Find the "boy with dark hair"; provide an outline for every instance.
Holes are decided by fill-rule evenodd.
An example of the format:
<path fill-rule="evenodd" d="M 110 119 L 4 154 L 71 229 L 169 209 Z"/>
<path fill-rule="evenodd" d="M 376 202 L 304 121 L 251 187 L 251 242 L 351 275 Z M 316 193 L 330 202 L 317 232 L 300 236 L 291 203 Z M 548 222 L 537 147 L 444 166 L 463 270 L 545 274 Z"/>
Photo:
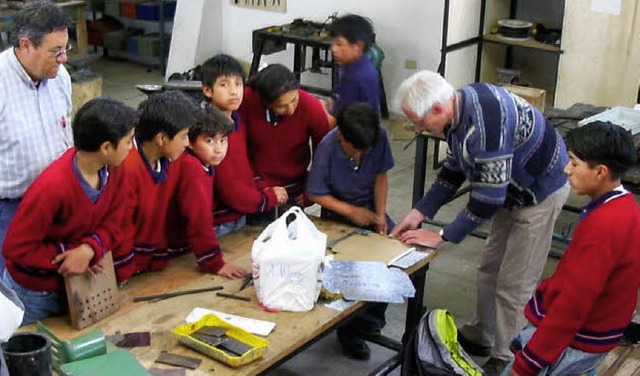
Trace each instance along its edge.
<path fill-rule="evenodd" d="M 257 178 L 249 161 L 247 150 L 247 134 L 246 125 L 237 111 L 243 99 L 244 85 L 244 70 L 238 61 L 228 55 L 220 54 L 211 58 L 202 64 L 202 71 L 203 93 L 209 101 L 208 105 L 222 111 L 233 123 L 233 128 L 228 138 L 228 154 L 216 169 L 217 179 L 224 183 L 215 185 L 215 204 L 214 221 L 218 237 L 243 227 L 246 222 L 245 214 L 266 212 L 286 202 L 288 198 L 285 188 L 277 186 L 268 186 Z"/>
<path fill-rule="evenodd" d="M 67 60 L 68 42 L 68 28 L 73 24 L 66 12 L 53 2 L 34 1 L 25 3 L 11 20 L 10 42 L 12 47 L 0 52 L 0 135 L 0 222 L 0 245 L 24 192 L 38 175 L 52 162 L 73 145 L 69 116 L 72 106 L 72 90 L 70 77 L 64 65 Z M 4 261 L 0 254 L 0 275 L 4 269 Z"/>
<path fill-rule="evenodd" d="M 224 261 L 213 225 L 215 166 L 219 165 L 225 157 L 228 147 L 228 135 L 231 131 L 233 124 L 222 112 L 215 108 L 209 107 L 202 110 L 202 115 L 189 131 L 189 149 L 178 160 L 181 165 L 181 176 L 172 210 L 175 214 L 170 214 L 170 220 L 175 221 L 170 227 L 174 235 L 178 238 L 185 238 L 180 243 L 189 244 L 196 256 L 199 270 L 216 274 L 229 278 L 243 278 L 246 273 L 242 268 Z"/>
<path fill-rule="evenodd" d="M 186 250 L 168 249 L 167 211 L 174 197 L 180 178 L 180 164 L 171 162 L 178 159 L 189 143 L 188 135 L 189 127 L 195 124 L 200 110 L 194 100 L 181 91 L 169 91 L 153 95 L 139 105 L 140 120 L 136 130 L 135 147 L 123 163 L 127 173 L 127 188 L 129 192 L 129 199 L 124 227 L 126 233 L 122 244 L 114 254 L 114 264 L 118 281 L 124 284 L 133 274 L 154 270 L 161 270 L 167 267 L 170 257 Z"/>
<path fill-rule="evenodd" d="M 331 49 L 333 60 L 340 66 L 339 73 L 339 81 L 333 90 L 331 100 L 325 103 L 328 112 L 329 122 L 332 127 L 336 125 L 336 117 L 345 106 L 354 102 L 365 102 L 370 104 L 378 116 L 380 112 L 379 103 L 380 95 L 379 76 L 378 71 L 365 53 L 373 42 L 374 34 L 371 22 L 363 17 L 355 14 L 348 14 L 335 20 L 329 27 L 329 31 L 332 38 Z"/>
<path fill-rule="evenodd" d="M 385 234 L 390 230 L 390 220 L 386 214 L 386 205 L 388 184 L 386 172 L 395 165 L 386 132 L 379 124 L 378 118 L 371 106 L 365 103 L 352 103 L 343 109 L 338 116 L 338 127 L 329 132 L 318 146 L 308 178 L 306 192 L 310 200 L 320 205 L 330 212 L 329 216 L 338 216 L 350 223 L 362 227 L 370 227 L 377 232 Z"/>
<path fill-rule="evenodd" d="M 290 69 L 280 64 L 271 64 L 262 70 L 252 78 L 245 90 L 244 99 L 239 111 L 247 125 L 247 142 L 250 161 L 260 179 L 267 184 L 282 186 L 286 189 L 289 199 L 286 206 L 294 204 L 302 207 L 311 205 L 304 195 L 304 188 L 313 152 L 322 139 L 330 130 L 326 114 L 321 102 L 311 94 L 301 89 L 298 80 Z M 259 223 L 273 220 L 275 211 L 263 216 L 253 216 L 252 220 Z"/>
<path fill-rule="evenodd" d="M 519 333 L 513 341 L 513 346 L 517 349 L 514 362 L 508 365 L 503 375 L 551 375 L 582 374 L 594 369 L 619 342 L 633 314 L 640 285 L 640 211 L 632 194 L 621 185 L 621 175 L 636 163 L 637 155 L 631 135 L 621 127 L 610 123 L 597 121 L 577 128 L 567 133 L 566 140 L 570 161 L 565 169 L 570 184 L 577 194 L 590 196 L 591 200 L 582 211 L 580 221 L 566 250 L 553 275 L 541 282 L 525 309 L 525 315 L 532 325 Z"/>
<path fill-rule="evenodd" d="M 395 165 L 386 132 L 379 124 L 379 119 L 373 108 L 367 103 L 353 103 L 346 106 L 338 115 L 338 126 L 326 135 L 317 148 L 307 183 L 306 192 L 310 200 L 322 206 L 322 216 L 370 229 L 386 235 L 394 226 L 393 222 L 386 212 L 388 185 L 387 172 Z M 370 351 L 363 337 L 378 335 L 385 324 L 385 312 L 387 304 L 372 304 L 346 324 L 337 329 L 338 338 L 345 354 L 356 359 L 369 359 Z"/>
<path fill-rule="evenodd" d="M 126 191 L 122 189 L 125 179 L 123 168 L 118 166 L 124 160 L 132 146 L 133 131 L 136 121 L 136 112 L 119 101 L 99 97 L 88 102 L 75 115 L 72 127 L 75 145 L 45 169 L 27 190 L 10 225 L 4 242 L 3 251 L 7 265 L 2 281 L 15 291 L 25 305 L 23 324 L 29 324 L 47 316 L 61 313 L 66 310 L 63 276 L 86 273 L 93 274 L 102 270 L 101 261 L 106 252 L 113 250 L 121 241 Z"/>

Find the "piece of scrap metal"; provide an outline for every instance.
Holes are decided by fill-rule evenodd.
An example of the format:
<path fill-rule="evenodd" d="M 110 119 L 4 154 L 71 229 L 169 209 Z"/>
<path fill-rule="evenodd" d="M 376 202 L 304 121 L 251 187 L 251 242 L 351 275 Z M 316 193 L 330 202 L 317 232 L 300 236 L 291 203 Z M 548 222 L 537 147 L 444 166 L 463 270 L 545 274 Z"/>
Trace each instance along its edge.
<path fill-rule="evenodd" d="M 150 346 L 150 332 L 139 332 L 123 333 L 117 332 L 113 335 L 104 336 L 107 340 L 115 345 L 120 348 L 128 348 Z"/>
<path fill-rule="evenodd" d="M 163 351 L 154 362 L 175 366 L 192 369 L 196 369 L 201 363 L 202 359 L 193 358 L 180 355 Z"/>

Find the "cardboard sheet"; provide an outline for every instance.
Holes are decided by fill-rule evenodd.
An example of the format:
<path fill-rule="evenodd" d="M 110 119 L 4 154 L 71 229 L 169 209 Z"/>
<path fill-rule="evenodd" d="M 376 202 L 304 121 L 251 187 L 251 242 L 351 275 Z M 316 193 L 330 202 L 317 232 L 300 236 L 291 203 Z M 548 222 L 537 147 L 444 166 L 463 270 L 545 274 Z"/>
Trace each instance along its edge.
<path fill-rule="evenodd" d="M 355 234 L 335 245 L 332 250 L 337 254 L 333 257 L 337 260 L 366 261 L 378 261 L 383 263 L 389 265 L 414 249 L 413 247 L 409 246 L 394 238 L 372 232 L 366 235 L 360 234 Z"/>

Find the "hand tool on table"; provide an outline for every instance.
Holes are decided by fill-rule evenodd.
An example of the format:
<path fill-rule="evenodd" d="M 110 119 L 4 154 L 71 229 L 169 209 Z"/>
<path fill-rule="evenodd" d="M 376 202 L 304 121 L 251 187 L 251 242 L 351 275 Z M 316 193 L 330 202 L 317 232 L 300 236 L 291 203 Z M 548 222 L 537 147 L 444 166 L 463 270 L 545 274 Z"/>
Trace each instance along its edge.
<path fill-rule="evenodd" d="M 253 284 L 253 277 L 251 273 L 247 273 L 245 276 L 243 283 L 238 291 L 242 291 L 243 290 L 252 284 Z"/>
<path fill-rule="evenodd" d="M 137 302 L 153 300 L 161 300 L 175 297 L 184 295 L 221 290 L 224 288 L 221 286 L 216 286 L 214 287 L 206 288 L 180 291 L 171 293 L 159 294 L 133 298 L 133 302 Z"/>
<path fill-rule="evenodd" d="M 327 244 L 327 248 L 331 250 L 339 243 L 357 234 L 360 235 L 367 236 L 372 233 L 371 232 L 371 231 L 364 229 L 356 229 L 352 231 L 331 242 Z"/>
<path fill-rule="evenodd" d="M 230 298 L 232 299 L 246 301 L 250 301 L 252 300 L 248 297 L 231 294 L 222 292 L 219 292 L 215 295 L 222 297 Z"/>

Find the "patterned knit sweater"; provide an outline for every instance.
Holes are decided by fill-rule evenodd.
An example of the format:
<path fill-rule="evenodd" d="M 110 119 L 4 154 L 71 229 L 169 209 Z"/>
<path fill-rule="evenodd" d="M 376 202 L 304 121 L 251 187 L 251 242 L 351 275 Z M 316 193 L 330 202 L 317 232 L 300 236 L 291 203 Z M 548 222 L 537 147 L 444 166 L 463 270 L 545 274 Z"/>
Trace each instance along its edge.
<path fill-rule="evenodd" d="M 536 205 L 567 182 L 563 170 L 568 161 L 566 148 L 562 139 L 538 110 L 522 99 L 497 86 L 480 83 L 467 86 L 457 92 L 454 121 L 451 127 L 445 131 L 449 151 L 443 167 L 428 192 L 416 205 L 416 209 L 431 219 L 441 207 L 449 201 L 465 180 L 470 182 L 471 192 L 468 204 L 452 223 L 444 228 L 444 237 L 454 243 L 458 243 L 485 220 L 489 219 L 502 207 L 515 208 Z"/>

